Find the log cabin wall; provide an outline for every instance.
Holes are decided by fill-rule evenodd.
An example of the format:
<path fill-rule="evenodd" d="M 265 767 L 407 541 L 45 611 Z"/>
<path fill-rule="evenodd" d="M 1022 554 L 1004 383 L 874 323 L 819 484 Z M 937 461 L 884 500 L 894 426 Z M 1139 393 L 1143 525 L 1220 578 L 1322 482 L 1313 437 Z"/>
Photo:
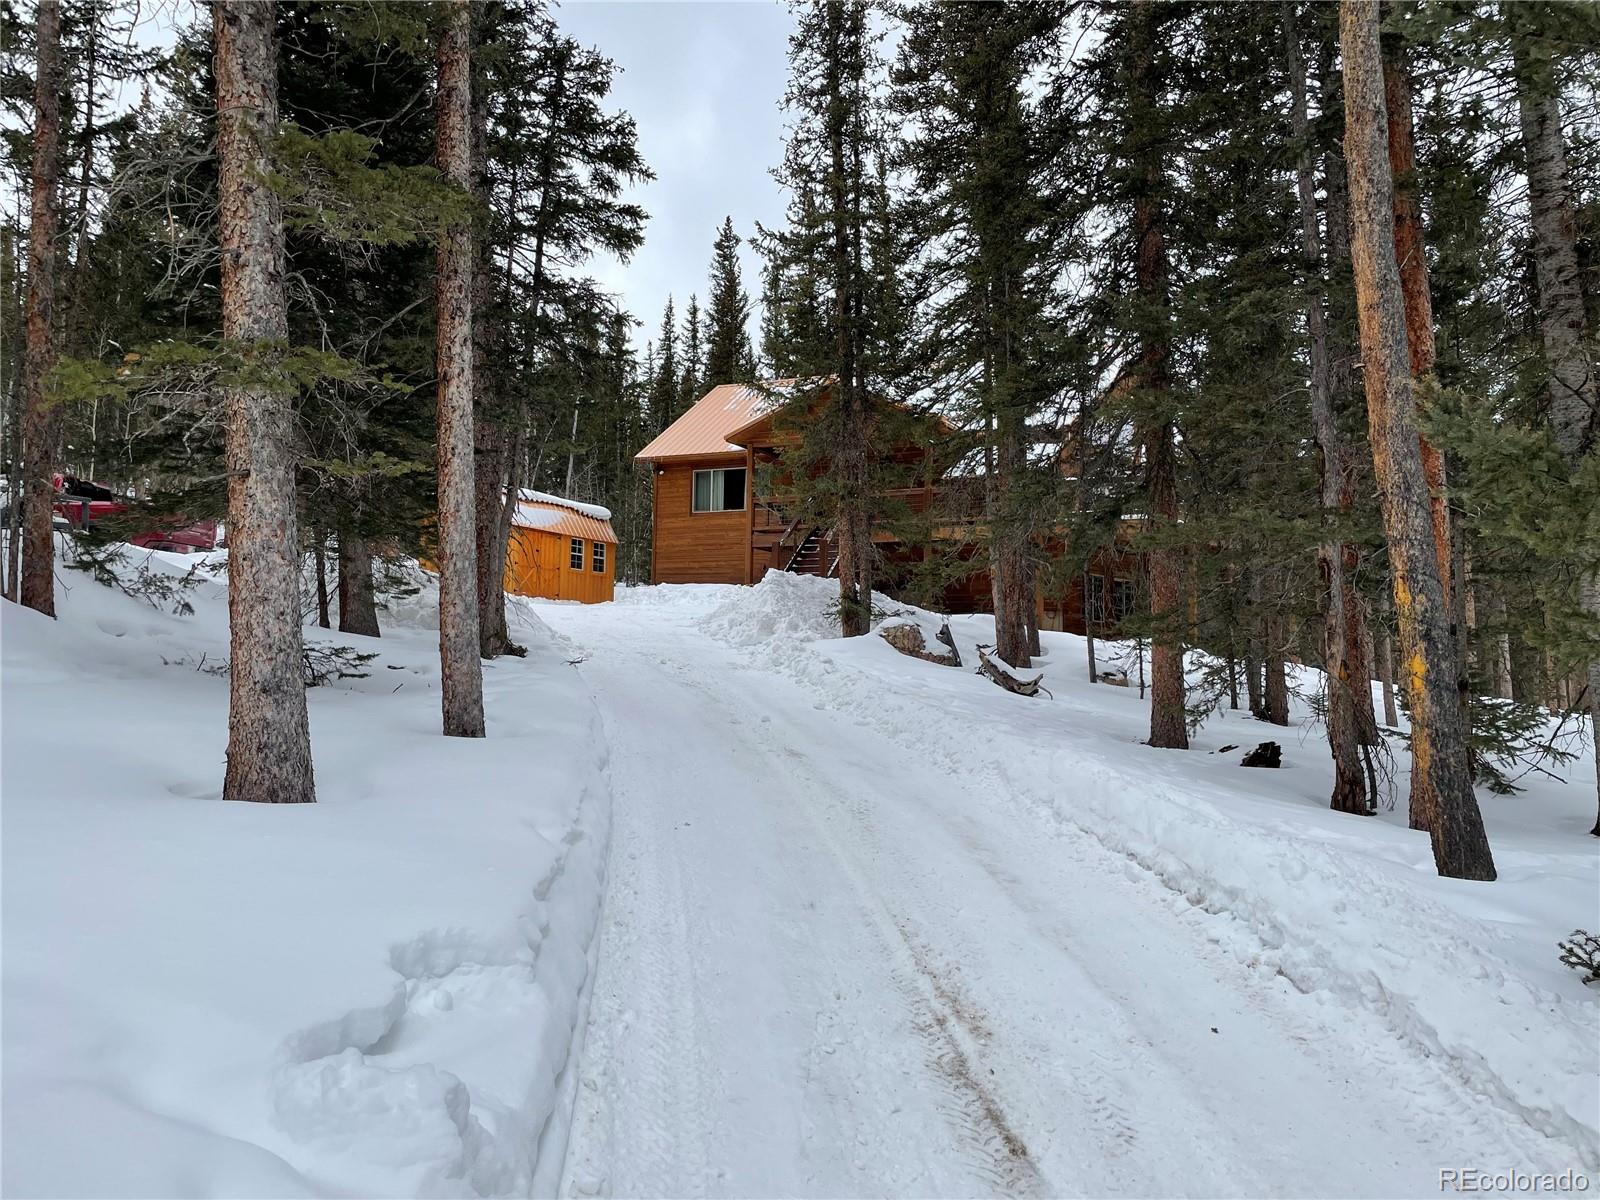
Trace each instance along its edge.
<path fill-rule="evenodd" d="M 663 461 L 652 464 L 654 486 L 652 576 L 653 583 L 747 583 L 750 566 L 750 475 L 746 473 L 744 506 L 740 510 L 697 513 L 693 511 L 693 475 L 696 470 L 746 467 L 747 457 L 744 451 L 696 459 Z"/>

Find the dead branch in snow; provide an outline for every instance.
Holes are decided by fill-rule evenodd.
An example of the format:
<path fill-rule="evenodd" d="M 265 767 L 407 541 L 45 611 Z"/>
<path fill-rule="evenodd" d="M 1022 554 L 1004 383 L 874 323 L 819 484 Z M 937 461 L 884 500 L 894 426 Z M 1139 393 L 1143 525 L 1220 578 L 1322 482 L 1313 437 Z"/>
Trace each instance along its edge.
<path fill-rule="evenodd" d="M 1004 664 L 995 662 L 986 651 L 994 648 L 980 645 L 976 648 L 980 664 L 976 673 L 985 675 L 1002 688 L 1015 694 L 1031 697 L 1042 691 L 1053 700 L 1053 694 L 1042 686 L 1042 674 L 1030 679 L 1024 679 L 1011 674 Z"/>

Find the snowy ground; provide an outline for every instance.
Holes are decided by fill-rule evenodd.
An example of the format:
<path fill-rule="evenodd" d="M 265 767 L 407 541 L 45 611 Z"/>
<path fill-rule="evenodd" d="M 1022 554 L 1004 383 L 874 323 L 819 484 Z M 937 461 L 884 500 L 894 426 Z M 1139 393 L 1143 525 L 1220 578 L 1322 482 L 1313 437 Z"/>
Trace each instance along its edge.
<path fill-rule="evenodd" d="M 1046 634 L 1052 700 L 1011 697 L 970 673 L 904 659 L 876 638 L 825 642 L 828 583 L 778 575 L 760 588 L 638 588 L 606 607 L 543 609 L 545 618 L 590 655 L 581 668 L 599 698 L 611 747 L 616 830 L 600 960 L 564 1190 L 578 1195 L 1438 1194 L 1440 1168 L 1596 1169 L 1596 997 L 1556 962 L 1555 938 L 1595 918 L 1598 876 L 1585 787 L 1540 786 L 1515 799 L 1485 799 L 1503 880 L 1492 887 L 1436 880 L 1425 840 L 1397 820 L 1338 817 L 1324 808 L 1331 767 L 1314 731 L 1288 730 L 1286 770 L 1249 772 L 1215 748 L 1276 732 L 1236 717 L 1206 730 L 1188 755 L 1139 747 L 1147 712 L 1134 692 L 1081 683 L 1082 642 Z M 966 661 L 990 624 L 972 617 L 955 622 Z"/>
<path fill-rule="evenodd" d="M 830 638 L 828 582 L 777 575 L 760 587 L 622 588 L 614 605 L 518 604 L 515 620 L 531 656 L 486 667 L 490 739 L 463 743 L 438 737 L 436 617 L 424 594 L 389 611 L 381 642 L 311 630 L 311 640 L 379 652 L 367 675 L 310 692 L 320 804 L 281 810 L 219 803 L 227 684 L 207 669 L 226 653 L 224 588 L 211 581 L 191 590 L 194 615 L 175 616 L 71 574 L 61 622 L 3 610 L 4 1194 L 8 1196 L 571 1195 L 1438 1195 L 1440 1168 L 1600 1173 L 1600 995 L 1556 962 L 1556 938 L 1600 921 L 1600 882 L 1588 788 L 1539 780 L 1521 797 L 1483 799 L 1502 879 L 1491 886 L 1437 880 L 1424 839 L 1397 813 L 1366 821 L 1326 811 L 1331 769 L 1319 732 L 1216 719 L 1186 755 L 1143 748 L 1147 710 L 1134 691 L 1083 683 L 1081 641 L 1047 633 L 1046 698 L 1014 698 L 972 673 L 906 659 L 876 638 Z M 1283 741 L 1283 771 L 1245 771 L 1223 744 Z M 955 633 L 969 664 L 990 623 L 961 617 Z M 171 576 L 195 560 L 149 556 L 151 570 Z"/>
<path fill-rule="evenodd" d="M 485 669 L 490 739 L 472 743 L 439 737 L 436 611 L 424 595 L 387 614 L 381 641 L 308 629 L 309 640 L 377 652 L 367 676 L 309 691 L 319 803 L 286 807 L 220 803 L 228 681 L 204 669 L 226 658 L 226 589 L 210 582 L 192 589 L 193 616 L 174 616 L 67 571 L 58 623 L 6 603 L 3 618 L 4 1196 L 518 1195 L 554 1190 L 571 1109 L 569 1061 L 597 924 L 610 811 L 597 713 L 564 645 L 526 616 L 517 631 L 532 653 Z M 141 551 L 132 561 L 174 578 L 196 560 Z"/>

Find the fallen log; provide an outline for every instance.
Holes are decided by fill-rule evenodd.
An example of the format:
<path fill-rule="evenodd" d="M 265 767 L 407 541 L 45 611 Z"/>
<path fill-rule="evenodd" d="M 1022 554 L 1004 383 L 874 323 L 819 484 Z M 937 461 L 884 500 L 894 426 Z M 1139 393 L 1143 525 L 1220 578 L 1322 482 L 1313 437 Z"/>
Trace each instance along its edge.
<path fill-rule="evenodd" d="M 918 625 L 908 622 L 886 626 L 880 629 L 880 636 L 890 645 L 902 654 L 941 665 L 961 666 L 959 654 L 954 647 L 952 638 L 950 654 L 932 652 L 926 646 L 921 629 Z M 940 631 L 939 637 L 942 642 L 948 632 L 947 626 Z"/>
<path fill-rule="evenodd" d="M 947 619 L 945 619 L 936 635 L 936 639 L 948 647 L 948 653 L 945 657 L 949 659 L 951 665 L 958 667 L 962 665 L 962 661 Z"/>
<path fill-rule="evenodd" d="M 1053 699 L 1053 694 L 1042 686 L 1042 674 L 1030 679 L 1024 679 L 1011 674 L 1003 662 L 996 662 L 985 652 L 993 647 L 980 646 L 976 647 L 980 665 L 975 673 L 984 675 L 1009 692 L 1028 697 L 1036 696 L 1041 690 Z"/>

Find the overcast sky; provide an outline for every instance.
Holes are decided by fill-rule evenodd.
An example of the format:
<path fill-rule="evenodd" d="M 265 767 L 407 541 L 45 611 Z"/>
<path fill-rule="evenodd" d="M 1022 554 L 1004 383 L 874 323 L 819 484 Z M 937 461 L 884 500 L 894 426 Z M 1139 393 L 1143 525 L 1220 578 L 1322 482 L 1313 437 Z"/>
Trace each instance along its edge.
<path fill-rule="evenodd" d="M 656 336 L 667 295 L 676 297 L 680 318 L 691 291 L 704 302 L 712 241 L 725 216 L 732 216 L 737 233 L 748 239 L 757 220 L 771 226 L 782 218 L 786 199 L 769 173 L 782 154 L 784 118 L 779 106 L 787 78 L 787 40 L 793 21 L 786 5 L 768 0 L 740 2 L 675 2 L 671 0 L 567 0 L 556 13 L 561 27 L 580 42 L 598 47 L 622 69 L 613 92 L 615 103 L 636 117 L 642 154 L 657 176 L 634 196 L 650 214 L 643 247 L 628 264 L 596 261 L 593 272 L 644 325 L 636 334 L 639 345 Z M 758 258 L 747 244 L 741 248 L 746 289 L 759 300 Z M 758 334 L 753 313 L 750 333 Z"/>

